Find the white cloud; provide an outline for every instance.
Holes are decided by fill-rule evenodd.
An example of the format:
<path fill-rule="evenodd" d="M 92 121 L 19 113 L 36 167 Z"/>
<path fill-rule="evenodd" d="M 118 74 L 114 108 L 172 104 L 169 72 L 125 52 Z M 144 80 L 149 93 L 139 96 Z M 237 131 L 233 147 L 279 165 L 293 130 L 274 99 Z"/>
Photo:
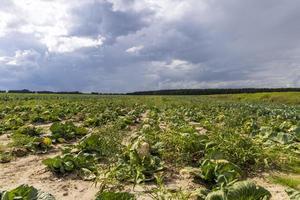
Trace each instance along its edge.
<path fill-rule="evenodd" d="M 15 56 L 13 57 L 8 58 L 10 57 L 8 57 L 6 64 L 9 65 L 20 65 L 29 55 L 29 57 L 34 54 L 33 53 L 31 50 L 28 50 L 22 51 L 19 50 L 15 52 Z"/>
<path fill-rule="evenodd" d="M 198 68 L 199 68 L 200 64 L 196 65 L 184 60 L 176 59 L 174 59 L 169 62 L 164 62 L 158 61 L 152 62 L 153 67 L 157 68 L 156 69 L 156 71 L 164 71 L 168 72 L 177 73 L 181 74 L 182 72 L 186 72 L 194 70 Z M 202 68 L 204 67 L 202 66 L 201 66 Z"/>
<path fill-rule="evenodd" d="M 56 26 L 56 24 L 60 22 L 64 22 L 66 26 L 70 24 L 66 23 L 70 20 L 68 13 L 69 8 L 73 4 L 68 4 L 67 1 L 63 0 L 20 0 L 13 0 L 14 5 L 16 6 L 16 10 L 18 10 L 18 14 L 22 14 L 24 18 L 22 19 L 24 20 L 29 24 L 38 26 L 42 26 L 46 25 L 47 26 L 51 25 Z"/>
<path fill-rule="evenodd" d="M 0 63 L 2 63 L 2 64 L 7 62 L 9 59 L 9 57 L 5 56 L 0 56 Z"/>
<path fill-rule="evenodd" d="M 167 20 L 174 20 L 178 19 L 184 15 L 185 13 L 191 6 L 189 2 L 190 1 L 166 0 L 157 1 L 153 0 L 145 0 L 146 6 L 150 6 L 152 9 L 156 11 L 158 17 L 163 18 Z"/>
<path fill-rule="evenodd" d="M 68 35 L 68 31 L 66 28 L 65 24 L 62 22 L 58 22 L 54 25 L 43 25 L 25 24 L 20 26 L 18 30 L 19 32 L 29 34 L 34 34 L 37 38 L 41 39 L 45 37 L 52 37 Z"/>
<path fill-rule="evenodd" d="M 71 15 L 69 14 L 71 9 L 77 6 L 81 6 L 81 2 L 72 2 L 70 5 L 69 1 L 63 0 L 52 1 L 38 0 L 12 0 L 16 6 L 16 10 L 18 10 L 23 17 L 24 22 L 19 25 L 15 30 L 21 33 L 29 34 L 33 34 L 41 43 L 46 45 L 49 52 L 63 53 L 67 52 L 71 52 L 81 48 L 88 47 L 97 47 L 102 45 L 104 38 L 100 37 L 100 36 L 96 39 L 89 38 L 87 37 L 69 36 L 69 31 L 74 23 Z M 0 21 L 0 28 L 6 24 L 2 25 Z"/>
<path fill-rule="evenodd" d="M 171 70 L 185 71 L 194 69 L 195 67 L 196 66 L 192 64 L 187 61 L 176 59 L 172 60 L 169 64 L 165 64 L 165 66 L 163 66 Z"/>
<path fill-rule="evenodd" d="M 96 39 L 94 39 L 86 37 L 81 37 L 73 36 L 71 37 L 47 37 L 42 40 L 42 41 L 48 48 L 49 52 L 53 52 L 62 53 L 72 52 L 79 49 L 89 47 L 99 47 L 103 44 L 104 38 L 100 36 Z"/>
<path fill-rule="evenodd" d="M 172 60 L 167 62 L 165 61 L 155 61 L 150 64 L 147 71 L 147 77 L 153 77 L 155 81 L 164 82 L 164 81 L 171 82 L 175 82 L 180 81 L 189 82 L 194 81 L 197 76 L 198 75 L 204 72 L 205 72 L 206 68 L 205 64 L 199 63 L 198 64 L 194 64 L 188 61 L 184 60 L 176 59 L 172 59 Z"/>
<path fill-rule="evenodd" d="M 142 45 L 138 46 L 134 46 L 130 48 L 129 48 L 125 51 L 128 53 L 137 53 L 141 51 L 143 48 L 144 50 L 144 46 Z"/>
<path fill-rule="evenodd" d="M 9 30 L 9 29 L 8 25 L 13 22 L 13 21 L 17 19 L 16 18 L 15 16 L 11 14 L 6 12 L 1 12 L 0 10 L 0 37 L 5 36 L 5 35 Z"/>
<path fill-rule="evenodd" d="M 185 1 L 179 0 L 143 0 L 133 1 L 129 3 L 123 0 L 107 0 L 113 3 L 114 7 L 115 10 L 130 11 L 130 9 L 133 9 L 139 11 L 149 9 L 157 14 L 154 15 L 161 20 L 170 21 L 178 20 L 179 19 L 185 15 L 191 10 L 195 8 L 197 9 L 198 14 L 207 10 L 208 6 L 207 4 L 207 0 L 183 0 Z M 202 19 L 197 19 L 200 20 Z"/>
<path fill-rule="evenodd" d="M 15 55 L 11 57 L 8 56 L 0 57 L 0 62 L 1 62 L 6 65 L 13 66 L 23 66 L 25 67 L 38 66 L 37 60 L 39 59 L 41 55 L 37 52 L 33 50 L 17 50 L 15 53 Z"/>

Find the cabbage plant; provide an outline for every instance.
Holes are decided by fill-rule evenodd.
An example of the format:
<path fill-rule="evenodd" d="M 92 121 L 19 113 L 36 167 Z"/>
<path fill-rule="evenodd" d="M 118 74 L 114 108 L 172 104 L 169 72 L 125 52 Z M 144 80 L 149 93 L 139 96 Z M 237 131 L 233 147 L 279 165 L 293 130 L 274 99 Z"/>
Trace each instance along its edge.
<path fill-rule="evenodd" d="M 0 192 L 0 200 L 18 200 L 16 199 L 25 200 L 55 200 L 54 196 L 52 196 L 52 195 L 36 189 L 36 188 L 33 187 L 28 185 L 22 185 L 10 191 L 8 191 Z"/>

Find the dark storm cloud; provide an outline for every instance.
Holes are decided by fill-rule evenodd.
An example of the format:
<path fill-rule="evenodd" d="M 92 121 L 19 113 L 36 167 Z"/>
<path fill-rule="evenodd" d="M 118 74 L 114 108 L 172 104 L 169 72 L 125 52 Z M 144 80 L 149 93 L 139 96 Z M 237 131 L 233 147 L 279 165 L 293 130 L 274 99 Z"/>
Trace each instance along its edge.
<path fill-rule="evenodd" d="M 0 38 L 0 52 L 2 51 L 9 55 L 13 55 L 17 50 L 23 50 L 34 49 L 37 51 L 41 52 L 45 52 L 47 49 L 44 45 L 40 43 L 40 41 L 35 38 L 32 34 L 23 33 L 15 32 L 11 32 L 6 35 L 7 36 L 1 37 Z"/>
<path fill-rule="evenodd" d="M 75 8 L 72 11 L 72 15 L 76 23 L 72 29 L 70 33 L 75 35 L 94 36 L 98 36 L 99 34 L 103 36 L 108 40 L 114 40 L 116 37 L 133 33 L 148 25 L 147 18 L 151 16 L 152 12 L 145 9 L 138 12 L 132 9 L 127 11 L 114 10 L 112 3 L 105 1 L 92 1 L 88 3 Z M 127 1 L 128 5 L 129 3 L 134 1 Z"/>
<path fill-rule="evenodd" d="M 0 29 L 0 72 L 1 76 L 0 81 L 1 89 L 26 87 L 32 89 L 99 91 L 111 92 L 171 88 L 228 87 L 273 87 L 300 86 L 300 42 L 298 38 L 300 34 L 300 12 L 300 2 L 296 1 L 268 0 L 264 1 L 254 0 L 239 1 L 235 0 L 222 1 L 212 0 L 194 0 L 178 1 L 164 0 L 160 1 L 136 0 L 110 0 L 63 1 L 26 0 L 25 5 L 16 0 L 12 0 L 0 5 Z"/>

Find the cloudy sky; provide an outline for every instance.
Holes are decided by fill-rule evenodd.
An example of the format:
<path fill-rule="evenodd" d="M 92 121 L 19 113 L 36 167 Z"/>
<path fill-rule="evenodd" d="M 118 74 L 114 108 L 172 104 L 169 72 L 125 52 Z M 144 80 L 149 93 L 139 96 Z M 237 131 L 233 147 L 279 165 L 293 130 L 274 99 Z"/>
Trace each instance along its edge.
<path fill-rule="evenodd" d="M 180 88 L 269 87 L 300 87 L 300 0 L 228 0 L 224 1 L 216 0 L 1 0 L 0 7 L 0 89 L 65 90 L 116 92 Z"/>

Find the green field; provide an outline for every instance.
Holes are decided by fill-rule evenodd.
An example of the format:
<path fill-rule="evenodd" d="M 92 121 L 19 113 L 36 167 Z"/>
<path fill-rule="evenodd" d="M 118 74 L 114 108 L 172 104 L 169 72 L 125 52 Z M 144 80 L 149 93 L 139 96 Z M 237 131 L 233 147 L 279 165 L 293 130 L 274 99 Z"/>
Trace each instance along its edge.
<path fill-rule="evenodd" d="M 0 94 L 0 172 L 0 192 L 0 196 L 25 197 L 25 190 L 34 193 L 36 189 L 25 186 L 12 190 L 22 184 L 27 184 L 48 193 L 48 197 L 39 199 L 70 199 L 79 198 L 74 193 L 79 189 L 57 190 L 64 184 L 73 184 L 77 187 L 87 185 L 86 191 L 93 190 L 92 196 L 84 199 L 186 199 L 212 200 L 216 199 L 237 200 L 290 199 L 300 199 L 300 93 L 287 92 L 285 93 L 269 93 L 199 96 L 114 96 L 82 95 Z M 36 167 L 46 172 L 32 174 Z M 13 175 L 14 169 L 19 173 L 16 177 L 7 175 L 9 171 Z M 278 192 L 273 190 L 279 186 Z"/>
<path fill-rule="evenodd" d="M 269 103 L 284 104 L 295 105 L 299 105 L 300 103 L 300 93 L 298 92 L 286 92 L 282 93 L 278 92 L 274 92 L 272 93 L 264 93 L 248 94 L 244 94 L 224 95 L 216 95 L 212 96 L 217 99 L 228 100 L 246 102 L 246 101 L 251 102 L 255 102 L 260 103 L 264 102 Z"/>

